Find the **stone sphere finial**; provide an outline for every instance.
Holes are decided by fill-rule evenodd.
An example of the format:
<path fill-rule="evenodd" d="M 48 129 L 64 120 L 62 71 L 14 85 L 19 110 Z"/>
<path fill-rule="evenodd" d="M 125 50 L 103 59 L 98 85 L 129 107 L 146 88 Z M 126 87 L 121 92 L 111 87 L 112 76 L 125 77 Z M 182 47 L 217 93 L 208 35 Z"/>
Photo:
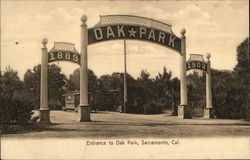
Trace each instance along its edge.
<path fill-rule="evenodd" d="M 42 43 L 45 47 L 48 42 L 47 38 L 45 38 L 42 40 Z"/>
<path fill-rule="evenodd" d="M 184 36 L 186 32 L 186 29 L 184 27 L 181 31 L 181 35 Z"/>
<path fill-rule="evenodd" d="M 87 20 L 87 16 L 85 15 L 84 14 L 81 18 L 82 23 L 86 23 Z"/>
<path fill-rule="evenodd" d="M 207 53 L 206 56 L 207 59 L 209 60 L 211 56 L 211 54 L 209 53 Z"/>

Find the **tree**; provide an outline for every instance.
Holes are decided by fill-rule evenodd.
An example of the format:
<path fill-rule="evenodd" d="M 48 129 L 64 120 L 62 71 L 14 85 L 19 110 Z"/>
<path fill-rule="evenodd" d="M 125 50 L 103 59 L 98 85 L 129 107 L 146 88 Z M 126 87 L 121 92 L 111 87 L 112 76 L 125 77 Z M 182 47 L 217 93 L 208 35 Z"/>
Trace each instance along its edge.
<path fill-rule="evenodd" d="M 173 116 L 177 116 L 178 114 L 178 105 L 180 102 L 180 81 L 179 79 L 175 77 L 176 78 L 171 79 L 170 82 L 171 93 L 172 101 L 172 114 Z"/>
<path fill-rule="evenodd" d="M 152 100 L 153 97 L 155 97 L 154 90 L 153 91 L 154 86 L 153 81 L 154 80 L 150 79 L 150 75 L 148 71 L 146 70 L 142 70 L 140 73 L 140 77 L 137 78 L 137 82 L 139 86 L 137 86 L 138 90 L 140 90 L 140 92 L 138 92 L 140 96 L 138 96 L 138 98 L 141 97 L 141 101 L 144 101 L 142 102 L 147 103 Z"/>
<path fill-rule="evenodd" d="M 242 107 L 242 112 L 245 113 L 244 116 L 244 118 L 248 117 L 250 120 L 250 82 L 249 84 L 250 78 L 250 68 L 249 49 L 249 38 L 246 38 L 237 48 L 237 59 L 238 63 L 236 65 L 234 69 L 234 74 L 235 78 L 237 81 L 237 85 L 238 87 L 236 91 L 236 94 L 241 95 L 241 100 L 240 100 Z"/>
<path fill-rule="evenodd" d="M 216 111 L 216 116 L 219 118 L 243 118 L 242 112 L 241 109 L 242 109 L 241 100 L 240 100 L 242 95 L 240 94 L 236 94 L 238 89 L 237 82 L 237 81 L 233 75 L 233 71 L 225 71 L 215 70 L 213 69 L 211 73 L 212 75 L 212 85 L 213 105 Z"/>
<path fill-rule="evenodd" d="M 0 80 L 1 80 L 0 86 L 1 96 L 12 98 L 13 98 L 14 94 L 15 91 L 23 88 L 23 84 L 19 77 L 18 76 L 18 72 L 10 67 L 9 65 L 5 70 Z"/>
<path fill-rule="evenodd" d="M 68 90 L 72 91 L 76 90 L 80 90 L 80 70 L 79 68 L 75 70 L 74 70 L 73 74 L 70 74 L 68 82 Z M 93 71 L 89 69 L 88 70 L 88 91 L 94 93 L 97 88 L 97 77 Z"/>
<path fill-rule="evenodd" d="M 212 70 L 212 78 L 213 104 L 216 110 L 216 114 L 218 118 L 249 118 L 250 113 L 249 108 L 249 98 L 250 100 L 249 91 L 249 74 L 250 70 L 249 61 L 249 38 L 246 38 L 237 48 L 237 60 L 238 62 L 233 71 L 226 71 Z"/>
<path fill-rule="evenodd" d="M 98 109 L 101 110 L 113 110 L 113 104 L 114 106 L 111 94 L 109 94 L 109 92 L 112 88 L 112 79 L 110 75 L 106 74 L 107 75 L 102 75 L 98 80 L 98 91 L 97 96 L 96 100 L 97 98 Z"/>
<path fill-rule="evenodd" d="M 122 91 L 123 87 L 123 73 L 115 72 L 111 74 L 111 80 L 112 78 L 111 86 L 112 88 L 117 90 Z"/>
<path fill-rule="evenodd" d="M 171 82 L 172 72 L 170 71 L 168 72 L 166 67 L 164 65 L 163 70 L 163 72 L 158 74 L 155 78 L 155 83 L 154 81 L 155 89 L 157 90 L 153 91 L 156 93 L 156 98 L 157 98 L 164 104 L 165 108 L 170 107 L 172 104 L 171 99 L 172 93 Z"/>
<path fill-rule="evenodd" d="M 53 107 L 58 107 L 56 106 L 60 104 L 61 97 L 62 99 L 62 95 L 65 91 L 65 88 L 67 84 L 67 79 L 65 75 L 61 73 L 61 68 L 58 66 L 54 64 L 48 66 L 48 91 L 49 103 L 49 107 L 52 109 L 56 109 Z M 40 79 L 41 69 L 41 65 L 37 65 L 36 67 L 35 65 L 32 72 L 29 68 L 29 70 L 27 70 L 24 76 L 24 84 L 27 91 L 31 92 L 33 96 L 32 97 L 32 98 L 35 103 L 37 109 L 39 108 L 40 90 Z"/>
<path fill-rule="evenodd" d="M 204 111 L 206 99 L 205 98 L 206 94 L 206 90 L 205 86 L 206 82 L 205 77 L 205 72 L 202 72 L 202 75 L 199 74 L 199 72 L 195 71 L 193 72 L 187 76 L 188 86 L 188 104 L 190 105 L 191 113 L 194 116 L 202 116 L 204 115 Z"/>
<path fill-rule="evenodd" d="M 144 81 L 145 82 L 150 81 L 150 75 L 148 71 L 146 70 L 142 70 L 140 73 L 140 78 L 139 76 L 138 80 L 143 82 Z"/>
<path fill-rule="evenodd" d="M 24 86 L 26 90 L 27 93 L 25 94 L 30 94 L 31 100 L 31 102 L 32 100 L 36 109 L 39 109 L 40 105 L 40 83 L 41 69 L 41 65 L 38 65 L 33 67 L 33 70 L 28 69 L 24 75 Z"/>
<path fill-rule="evenodd" d="M 103 75 L 98 79 L 99 89 L 102 90 L 108 91 L 108 90 L 112 89 L 112 79 L 110 75 L 106 74 L 107 75 Z"/>
<path fill-rule="evenodd" d="M 32 110 L 33 106 L 30 102 L 29 99 L 24 100 L 24 99 L 19 98 L 18 93 L 23 93 L 23 82 L 19 79 L 18 74 L 18 72 L 10 67 L 7 67 L 3 74 L 0 78 L 0 116 L 0 130 L 3 132 L 7 132 L 13 128 L 13 127 L 8 126 L 13 124 L 24 125 L 28 124 L 32 114 Z"/>
<path fill-rule="evenodd" d="M 249 38 L 246 38 L 237 48 L 237 60 L 238 62 L 234 68 L 235 74 L 239 79 L 243 85 L 247 86 L 249 81 L 250 76 L 249 71 L 250 73 L 250 68 L 249 51 Z"/>

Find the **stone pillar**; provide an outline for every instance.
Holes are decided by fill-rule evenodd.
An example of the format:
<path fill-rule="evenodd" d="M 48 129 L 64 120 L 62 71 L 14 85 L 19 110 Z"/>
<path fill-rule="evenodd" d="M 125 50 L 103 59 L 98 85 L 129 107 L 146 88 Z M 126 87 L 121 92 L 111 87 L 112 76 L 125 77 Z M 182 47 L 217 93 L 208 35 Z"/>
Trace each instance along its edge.
<path fill-rule="evenodd" d="M 87 65 L 88 67 L 87 60 L 87 54 L 88 38 L 87 23 L 86 25 L 87 18 L 84 14 L 81 18 L 82 23 L 81 26 L 81 40 L 80 44 L 81 48 L 81 57 L 80 76 L 80 103 L 78 109 L 78 121 L 81 122 L 86 122 L 91 121 L 90 116 L 90 107 L 88 103 L 88 74 Z"/>
<path fill-rule="evenodd" d="M 207 65 L 206 80 L 206 108 L 204 110 L 204 118 L 214 118 L 214 112 L 212 104 L 212 93 L 211 78 L 211 66 L 210 59 L 211 55 L 209 53 L 206 55 L 207 61 Z"/>
<path fill-rule="evenodd" d="M 181 45 L 180 62 L 180 105 L 178 107 L 178 118 L 191 118 L 191 117 L 188 104 L 187 103 L 187 87 L 186 70 L 186 39 L 185 35 L 186 31 L 185 29 L 182 29 L 181 34 Z"/>
<path fill-rule="evenodd" d="M 41 76 L 40 93 L 40 101 L 39 118 L 39 123 L 44 124 L 50 124 L 50 112 L 48 106 L 48 54 L 46 45 L 48 41 L 47 39 L 43 39 L 42 43 L 43 45 L 42 51 L 41 70 Z"/>

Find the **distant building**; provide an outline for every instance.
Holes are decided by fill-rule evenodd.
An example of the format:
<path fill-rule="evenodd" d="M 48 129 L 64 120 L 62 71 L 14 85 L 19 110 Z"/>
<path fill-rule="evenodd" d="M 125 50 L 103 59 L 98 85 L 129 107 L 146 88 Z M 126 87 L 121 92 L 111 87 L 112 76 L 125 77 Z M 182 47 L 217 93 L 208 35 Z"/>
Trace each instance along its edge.
<path fill-rule="evenodd" d="M 115 111 L 121 112 L 121 106 L 119 105 L 121 100 L 121 98 L 120 91 L 118 90 L 112 89 L 114 90 L 109 90 L 106 92 L 102 92 L 98 90 L 97 89 L 94 93 L 90 92 L 88 94 L 88 99 L 89 107 L 90 105 L 92 111 L 100 110 Z M 76 91 L 69 91 L 63 94 L 62 97 L 62 109 L 66 111 L 67 110 L 73 110 L 77 111 L 77 107 L 79 106 L 80 100 L 80 94 L 78 90 L 74 90 Z"/>
<path fill-rule="evenodd" d="M 67 92 L 61 96 L 63 96 L 62 110 L 63 109 L 64 111 L 69 110 L 73 110 L 77 111 L 77 107 L 79 106 L 80 100 L 80 92 L 77 90 L 73 91 L 71 91 Z M 94 107 L 94 102 L 95 100 L 93 94 L 89 92 L 88 95 L 89 100 L 89 104 L 91 108 L 91 110 L 95 110 L 96 112 L 96 109 Z"/>

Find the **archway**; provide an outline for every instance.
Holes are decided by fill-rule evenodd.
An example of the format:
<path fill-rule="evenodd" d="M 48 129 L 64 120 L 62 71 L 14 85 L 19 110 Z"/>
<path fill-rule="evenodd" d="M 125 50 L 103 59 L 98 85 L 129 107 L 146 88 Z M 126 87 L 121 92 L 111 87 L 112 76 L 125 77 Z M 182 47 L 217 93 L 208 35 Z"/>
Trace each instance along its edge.
<path fill-rule="evenodd" d="M 185 28 L 181 32 L 181 38 L 178 37 L 172 32 L 171 25 L 166 24 L 152 19 L 142 17 L 126 15 L 107 15 L 102 17 L 101 15 L 99 23 L 92 28 L 87 29 L 87 23 L 86 25 L 87 17 L 82 15 L 81 22 L 82 20 L 81 31 L 81 59 L 82 61 L 80 77 L 81 81 L 80 93 L 80 97 L 79 116 L 78 121 L 90 121 L 90 117 L 86 117 L 86 115 L 89 115 L 87 91 L 87 46 L 96 43 L 109 40 L 122 39 L 130 39 L 147 41 L 152 43 L 156 43 L 163 46 L 171 49 L 179 53 L 180 57 L 180 77 L 181 81 L 180 88 L 181 98 L 179 107 L 178 108 L 178 118 L 189 118 L 190 116 L 187 101 L 187 92 L 186 69 L 186 45 Z"/>
<path fill-rule="evenodd" d="M 195 69 L 200 70 L 204 72 L 206 72 L 206 106 L 204 110 L 204 118 L 214 118 L 214 111 L 212 103 L 212 95 L 211 78 L 211 64 L 210 59 L 211 55 L 208 53 L 206 56 L 207 61 L 204 60 L 202 55 L 198 54 L 190 54 L 190 57 L 188 61 L 187 62 L 187 71 Z"/>
<path fill-rule="evenodd" d="M 87 75 L 88 63 L 87 59 L 88 51 L 88 45 L 100 42 L 109 40 L 124 39 L 124 40 L 129 39 L 147 41 L 151 43 L 155 43 L 176 51 L 180 56 L 180 104 L 178 107 L 178 118 L 190 118 L 189 108 L 187 102 L 187 91 L 186 68 L 186 35 L 185 37 L 186 30 L 182 29 L 181 33 L 181 37 L 177 37 L 172 31 L 171 25 L 166 24 L 155 20 L 143 17 L 134 16 L 126 15 L 108 15 L 100 17 L 100 22 L 92 28 L 87 29 L 87 18 L 84 14 L 81 19 L 81 29 L 80 56 L 79 54 L 80 62 L 80 104 L 78 108 L 78 121 L 81 122 L 91 121 L 90 116 L 90 108 L 88 102 L 88 79 Z M 40 121 L 45 123 L 50 122 L 49 117 L 49 110 L 47 104 L 48 95 L 47 90 L 47 68 L 48 58 L 46 45 L 48 40 L 43 40 L 42 57 L 41 87 Z M 74 59 L 67 59 L 70 60 Z"/>
<path fill-rule="evenodd" d="M 75 45 L 71 43 L 63 42 L 54 42 L 54 45 L 52 49 L 48 52 L 46 45 L 48 41 L 47 39 L 43 39 L 42 44 L 43 42 L 42 54 L 41 73 L 41 80 L 40 99 L 40 106 L 39 113 L 40 123 L 50 123 L 50 112 L 48 106 L 48 64 L 55 61 L 67 61 L 75 63 L 79 65 L 81 65 L 81 61 L 80 60 L 81 56 L 77 50 L 75 49 Z"/>

